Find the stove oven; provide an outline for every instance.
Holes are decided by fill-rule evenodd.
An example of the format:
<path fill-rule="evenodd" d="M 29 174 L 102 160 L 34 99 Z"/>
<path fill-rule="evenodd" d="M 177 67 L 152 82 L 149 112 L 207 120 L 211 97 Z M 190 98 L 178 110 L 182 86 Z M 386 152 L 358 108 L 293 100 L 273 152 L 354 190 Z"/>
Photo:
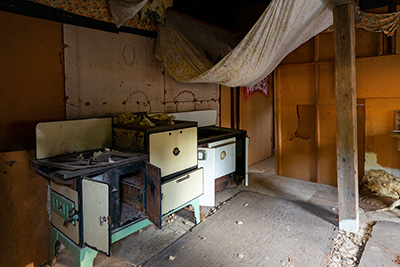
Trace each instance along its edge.
<path fill-rule="evenodd" d="M 37 172 L 50 180 L 49 204 L 51 220 L 50 260 L 54 255 L 56 241 L 62 242 L 73 253 L 77 266 L 91 263 L 99 250 L 109 256 L 111 244 L 152 223 L 160 229 L 162 217 L 188 205 L 193 205 L 195 212 L 196 222 L 200 222 L 199 205 L 199 196 L 203 194 L 203 169 L 197 167 L 197 151 L 192 152 L 193 146 L 197 147 L 197 124 L 181 122 L 171 127 L 164 126 L 159 129 L 136 128 L 146 136 L 141 140 L 147 148 L 137 151 L 113 147 L 119 137 L 118 129 L 127 129 L 112 123 L 112 118 L 79 120 L 39 123 L 36 128 L 36 159 L 34 163 Z M 172 156 L 167 161 L 170 165 L 179 160 L 174 169 L 160 161 L 159 152 L 163 157 Z"/>
<path fill-rule="evenodd" d="M 217 115 L 216 110 L 203 110 L 199 111 L 194 111 L 174 113 L 168 114 L 175 116 L 178 120 L 193 121 L 198 123 L 198 166 L 204 168 L 204 193 L 200 198 L 200 206 L 215 206 L 215 192 L 224 188 L 231 184 L 238 186 L 244 181 L 247 187 L 248 181 L 248 148 L 249 140 L 245 130 L 227 128 L 215 126 Z"/>

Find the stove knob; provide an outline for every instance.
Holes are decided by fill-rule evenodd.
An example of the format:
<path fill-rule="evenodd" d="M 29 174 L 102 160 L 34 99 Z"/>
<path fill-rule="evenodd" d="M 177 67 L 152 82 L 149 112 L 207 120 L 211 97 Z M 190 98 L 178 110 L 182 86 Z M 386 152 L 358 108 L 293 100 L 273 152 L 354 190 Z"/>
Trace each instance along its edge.
<path fill-rule="evenodd" d="M 180 153 L 180 151 L 178 147 L 175 147 L 173 150 L 173 154 L 176 156 L 178 156 Z"/>
<path fill-rule="evenodd" d="M 223 150 L 220 154 L 220 156 L 221 160 L 225 159 L 226 155 L 226 152 L 224 151 Z"/>

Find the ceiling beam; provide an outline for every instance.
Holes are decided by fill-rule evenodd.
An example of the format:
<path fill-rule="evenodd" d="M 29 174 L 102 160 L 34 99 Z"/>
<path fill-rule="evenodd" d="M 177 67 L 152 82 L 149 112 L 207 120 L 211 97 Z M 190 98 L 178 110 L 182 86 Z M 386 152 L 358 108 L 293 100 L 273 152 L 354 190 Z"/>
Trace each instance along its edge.
<path fill-rule="evenodd" d="M 355 0 L 330 0 L 331 4 L 336 7 L 337 6 L 350 4 L 354 6 L 356 6 L 356 4 Z"/>

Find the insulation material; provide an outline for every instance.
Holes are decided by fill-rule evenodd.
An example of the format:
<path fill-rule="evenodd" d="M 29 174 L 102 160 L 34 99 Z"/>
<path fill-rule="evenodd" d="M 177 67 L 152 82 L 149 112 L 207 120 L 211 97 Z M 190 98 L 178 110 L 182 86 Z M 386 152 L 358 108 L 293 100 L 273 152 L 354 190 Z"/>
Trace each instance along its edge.
<path fill-rule="evenodd" d="M 251 86 L 271 73 L 284 57 L 300 45 L 327 28 L 333 23 L 332 7 L 322 0 L 300 0 L 296 1 L 286 0 L 273 0 L 253 28 L 237 46 L 214 65 L 215 56 L 210 60 L 204 50 L 198 49 L 191 41 L 200 35 L 194 31 L 185 35 L 180 30 L 185 23 L 176 23 L 176 19 L 170 19 L 171 14 L 168 14 L 166 25 L 159 28 L 155 56 L 165 64 L 167 72 L 178 81 L 189 82 L 205 82 L 221 84 L 232 87 L 241 86 Z"/>
<path fill-rule="evenodd" d="M 108 0 L 111 13 L 115 21 L 115 23 L 118 28 L 123 25 L 129 20 L 133 18 L 146 3 L 149 0 Z"/>
<path fill-rule="evenodd" d="M 361 185 L 365 185 L 369 189 L 373 192 L 372 193 L 378 196 L 385 197 L 396 198 L 400 198 L 400 178 L 397 177 L 390 174 L 384 170 L 379 170 L 371 169 L 364 177 L 362 181 L 361 180 Z"/>

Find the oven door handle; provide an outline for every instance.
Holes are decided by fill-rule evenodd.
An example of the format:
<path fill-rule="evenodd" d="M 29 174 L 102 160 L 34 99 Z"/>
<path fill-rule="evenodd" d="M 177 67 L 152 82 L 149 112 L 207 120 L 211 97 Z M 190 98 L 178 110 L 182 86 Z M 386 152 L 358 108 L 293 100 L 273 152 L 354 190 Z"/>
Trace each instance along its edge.
<path fill-rule="evenodd" d="M 207 160 L 207 151 L 205 150 L 200 150 L 199 148 L 198 153 L 198 160 Z"/>
<path fill-rule="evenodd" d="M 179 183 L 184 181 L 190 178 L 190 175 L 189 174 L 184 177 L 176 180 L 176 183 Z"/>
<path fill-rule="evenodd" d="M 230 142 L 221 144 L 211 147 L 212 148 L 217 148 L 222 147 L 227 145 L 236 144 L 236 141 L 234 141 Z"/>

